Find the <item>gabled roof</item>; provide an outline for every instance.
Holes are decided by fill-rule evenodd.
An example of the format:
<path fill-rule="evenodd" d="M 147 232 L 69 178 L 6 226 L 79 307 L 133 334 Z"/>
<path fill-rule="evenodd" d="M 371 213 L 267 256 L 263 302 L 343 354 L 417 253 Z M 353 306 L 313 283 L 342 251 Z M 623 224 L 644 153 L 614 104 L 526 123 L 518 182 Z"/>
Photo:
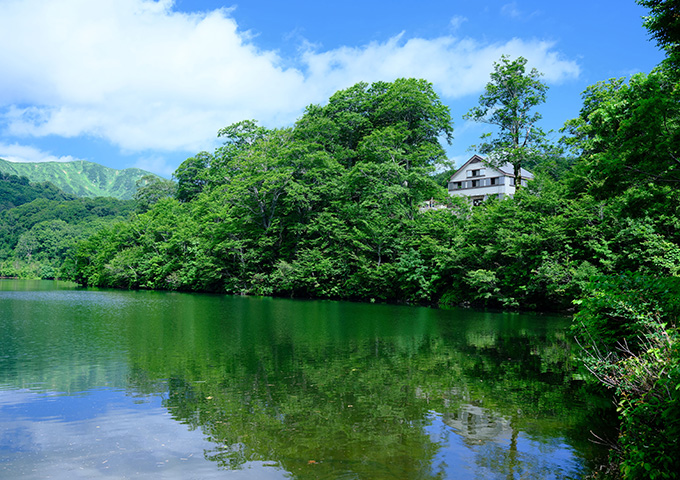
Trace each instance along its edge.
<path fill-rule="evenodd" d="M 509 176 L 514 177 L 514 167 L 511 163 L 507 163 L 498 168 L 498 170 L 505 174 Z M 529 179 L 533 179 L 534 175 L 530 172 L 524 168 L 520 168 L 520 173 L 522 178 Z"/>
<path fill-rule="evenodd" d="M 449 181 L 453 181 L 453 179 L 469 165 L 475 163 L 482 163 L 487 168 L 493 171 L 510 177 L 514 177 L 514 167 L 510 162 L 498 167 L 489 166 L 484 158 L 475 154 L 452 175 Z M 523 179 L 533 179 L 534 175 L 526 169 L 522 168 L 519 170 Z M 489 174 L 485 175 L 489 177 Z"/>

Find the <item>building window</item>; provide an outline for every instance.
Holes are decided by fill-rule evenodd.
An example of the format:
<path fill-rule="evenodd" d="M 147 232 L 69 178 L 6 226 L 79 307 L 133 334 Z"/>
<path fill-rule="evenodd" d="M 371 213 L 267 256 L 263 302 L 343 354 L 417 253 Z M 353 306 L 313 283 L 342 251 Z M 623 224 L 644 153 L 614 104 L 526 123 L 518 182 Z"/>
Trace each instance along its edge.
<path fill-rule="evenodd" d="M 471 170 L 471 177 L 478 177 L 483 175 L 483 173 L 481 169 Z"/>
<path fill-rule="evenodd" d="M 472 188 L 478 187 L 480 182 L 479 180 L 472 180 L 471 183 Z"/>
<path fill-rule="evenodd" d="M 489 179 L 490 181 L 490 185 L 497 185 L 498 183 L 498 178 L 496 177 L 494 177 Z"/>

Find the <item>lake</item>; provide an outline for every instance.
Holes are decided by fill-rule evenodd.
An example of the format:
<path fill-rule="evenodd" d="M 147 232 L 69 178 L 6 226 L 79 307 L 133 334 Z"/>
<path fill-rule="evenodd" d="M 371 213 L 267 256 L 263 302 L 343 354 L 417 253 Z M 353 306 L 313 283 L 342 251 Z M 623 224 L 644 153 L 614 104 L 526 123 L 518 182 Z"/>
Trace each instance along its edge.
<path fill-rule="evenodd" d="M 111 478 L 250 479 L 557 479 L 580 478 L 604 450 L 592 442 L 590 431 L 603 432 L 611 403 L 593 394 L 574 376 L 569 318 L 511 313 L 493 313 L 462 309 L 444 310 L 399 306 L 158 292 L 81 289 L 60 282 L 0 280 L 0 479 L 46 479 Z"/>

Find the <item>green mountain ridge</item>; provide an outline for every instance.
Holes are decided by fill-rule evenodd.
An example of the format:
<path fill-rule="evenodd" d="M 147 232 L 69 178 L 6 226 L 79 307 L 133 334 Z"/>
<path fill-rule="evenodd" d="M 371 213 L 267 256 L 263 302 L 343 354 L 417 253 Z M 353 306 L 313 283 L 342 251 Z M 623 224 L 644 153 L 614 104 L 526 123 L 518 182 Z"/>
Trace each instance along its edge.
<path fill-rule="evenodd" d="M 8 174 L 27 177 L 33 183 L 50 182 L 65 192 L 81 197 L 112 197 L 120 199 L 131 199 L 136 189 L 136 182 L 144 176 L 154 174 L 138 168 L 130 168 L 119 170 L 107 167 L 91 162 L 81 160 L 69 162 L 36 162 L 16 163 L 0 159 L 0 172 Z"/>

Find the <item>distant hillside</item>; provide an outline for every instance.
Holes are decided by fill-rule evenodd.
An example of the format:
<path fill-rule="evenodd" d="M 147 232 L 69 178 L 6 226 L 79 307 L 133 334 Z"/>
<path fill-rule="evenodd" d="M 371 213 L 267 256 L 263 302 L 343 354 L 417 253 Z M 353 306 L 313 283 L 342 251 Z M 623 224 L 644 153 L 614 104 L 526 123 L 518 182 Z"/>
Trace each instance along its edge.
<path fill-rule="evenodd" d="M 66 193 L 59 189 L 53 184 L 48 182 L 34 183 L 29 183 L 28 178 L 0 172 L 0 212 L 31 202 L 36 199 L 41 198 L 52 200 L 71 200 L 77 198 L 76 196 Z"/>
<path fill-rule="evenodd" d="M 81 197 L 96 197 L 101 196 L 122 199 L 131 199 L 136 189 L 136 181 L 146 175 L 154 175 L 149 172 L 136 168 L 117 170 L 87 161 L 15 163 L 0 159 L 0 173 L 27 177 L 31 183 L 37 183 L 49 181 L 65 192 Z"/>

